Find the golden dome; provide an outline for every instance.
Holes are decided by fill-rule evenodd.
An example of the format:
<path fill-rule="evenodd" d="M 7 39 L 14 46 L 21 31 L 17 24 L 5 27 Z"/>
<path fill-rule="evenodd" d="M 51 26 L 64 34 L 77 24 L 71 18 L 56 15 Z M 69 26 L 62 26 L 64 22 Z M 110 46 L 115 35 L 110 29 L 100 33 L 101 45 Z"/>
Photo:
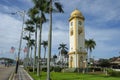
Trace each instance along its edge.
<path fill-rule="evenodd" d="M 84 20 L 84 17 L 81 12 L 77 9 L 76 9 L 71 13 L 69 21 L 70 20 L 74 18 L 74 17 L 78 17 Z"/>
<path fill-rule="evenodd" d="M 78 16 L 82 16 L 82 14 L 79 10 L 75 9 L 71 14 L 71 16 L 75 16 L 74 15 Z"/>

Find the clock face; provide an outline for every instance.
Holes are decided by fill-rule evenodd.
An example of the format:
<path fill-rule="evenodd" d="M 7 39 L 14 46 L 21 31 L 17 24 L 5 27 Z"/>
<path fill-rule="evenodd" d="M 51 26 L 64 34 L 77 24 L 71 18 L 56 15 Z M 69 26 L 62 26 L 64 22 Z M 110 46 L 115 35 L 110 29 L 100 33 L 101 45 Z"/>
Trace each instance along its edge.
<path fill-rule="evenodd" d="M 82 25 L 82 22 L 80 21 L 78 21 L 78 25 Z"/>

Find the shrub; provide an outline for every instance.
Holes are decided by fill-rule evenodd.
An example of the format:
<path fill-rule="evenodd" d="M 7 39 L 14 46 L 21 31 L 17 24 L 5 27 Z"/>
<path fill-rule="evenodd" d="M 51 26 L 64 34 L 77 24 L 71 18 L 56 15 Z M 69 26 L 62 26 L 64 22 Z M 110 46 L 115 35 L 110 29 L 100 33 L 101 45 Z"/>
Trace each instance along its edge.
<path fill-rule="evenodd" d="M 42 71 L 47 72 L 47 67 L 43 67 L 42 70 Z M 53 71 L 54 67 L 50 67 L 50 72 Z"/>
<path fill-rule="evenodd" d="M 42 70 L 42 71 L 47 72 L 47 67 L 43 67 Z"/>
<path fill-rule="evenodd" d="M 111 69 L 109 69 L 108 72 L 109 75 L 113 77 L 120 77 L 120 71 L 115 71 Z"/>
<path fill-rule="evenodd" d="M 102 71 L 101 68 L 93 68 L 95 72 L 96 71 Z"/>
<path fill-rule="evenodd" d="M 35 72 L 37 72 L 37 68 L 35 68 Z"/>
<path fill-rule="evenodd" d="M 58 67 L 54 67 L 54 72 L 61 72 L 62 68 Z"/>
<path fill-rule="evenodd" d="M 54 70 L 54 67 L 50 67 L 50 72 Z"/>
<path fill-rule="evenodd" d="M 33 68 L 31 67 L 27 67 L 27 71 L 32 72 L 33 70 Z"/>

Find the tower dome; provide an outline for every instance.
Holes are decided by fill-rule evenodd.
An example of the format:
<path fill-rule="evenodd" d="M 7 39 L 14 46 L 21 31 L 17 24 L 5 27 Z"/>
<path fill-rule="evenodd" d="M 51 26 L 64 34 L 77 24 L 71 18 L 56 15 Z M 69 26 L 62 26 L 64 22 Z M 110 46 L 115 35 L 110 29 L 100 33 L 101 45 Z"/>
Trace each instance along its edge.
<path fill-rule="evenodd" d="M 78 17 L 84 20 L 84 17 L 81 12 L 77 9 L 76 9 L 71 13 L 70 17 L 69 21 L 70 20 L 75 17 Z"/>
<path fill-rule="evenodd" d="M 75 9 L 71 14 L 71 16 L 77 15 L 78 16 L 82 16 L 82 14 L 79 10 Z"/>

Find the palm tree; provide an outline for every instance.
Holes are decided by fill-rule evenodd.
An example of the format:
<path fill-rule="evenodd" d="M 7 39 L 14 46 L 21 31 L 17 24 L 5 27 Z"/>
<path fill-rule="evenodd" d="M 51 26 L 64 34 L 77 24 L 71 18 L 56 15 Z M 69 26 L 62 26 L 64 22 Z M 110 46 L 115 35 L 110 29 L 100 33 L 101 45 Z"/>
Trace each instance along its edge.
<path fill-rule="evenodd" d="M 54 63 L 55 67 L 56 65 L 56 60 L 57 56 L 55 55 L 53 55 Z"/>
<path fill-rule="evenodd" d="M 31 39 L 29 45 L 31 49 L 30 60 L 30 64 L 32 67 L 32 54 L 33 46 L 35 46 L 35 40 L 33 39 Z"/>
<path fill-rule="evenodd" d="M 27 44 L 27 48 L 28 48 L 27 55 L 26 57 L 27 57 L 27 64 L 29 64 L 29 57 L 30 57 L 30 64 L 32 64 L 32 50 L 33 50 L 33 46 L 36 44 L 34 42 L 36 41 L 34 39 L 30 39 L 30 37 L 27 36 L 23 37 L 24 40 L 26 40 L 27 42 L 26 44 Z M 29 56 L 29 52 L 31 51 L 31 53 L 30 56 Z M 30 50 L 30 49 L 32 49 Z"/>
<path fill-rule="evenodd" d="M 62 8 L 62 5 L 58 2 L 54 2 L 54 6 L 52 6 L 53 1 L 51 0 L 47 2 L 49 3 L 47 8 L 49 11 L 50 17 L 49 15 L 50 19 L 50 23 L 48 24 L 50 24 L 48 38 L 48 49 L 49 47 L 48 52 L 51 58 L 51 50 L 52 36 L 52 13 L 56 12 L 55 13 L 57 12 L 62 13 L 64 12 Z"/>
<path fill-rule="evenodd" d="M 50 24 L 48 38 L 48 57 L 47 61 L 48 59 L 47 64 L 47 80 L 50 80 L 50 60 L 51 54 L 51 50 L 52 36 L 52 14 L 54 10 L 53 5 L 52 7 L 52 2 L 54 1 L 50 0 L 50 4 L 48 5 L 49 7 L 50 20 Z M 56 11 L 62 13 L 64 12 L 62 8 L 62 5 L 58 2 L 54 2 L 55 8 L 56 6 Z"/>
<path fill-rule="evenodd" d="M 51 44 L 52 30 L 52 13 L 53 11 L 60 12 L 64 12 L 62 8 L 62 6 L 59 2 L 55 2 L 56 11 L 53 7 L 52 4 L 52 0 L 48 1 L 50 0 L 32 0 L 34 3 L 36 8 L 38 8 L 41 15 L 45 12 L 46 14 L 46 12 L 50 14 L 50 23 L 49 34 L 48 47 L 49 47 L 48 52 L 49 55 L 47 56 L 49 56 L 48 61 L 48 72 L 50 72 L 49 65 L 50 67 L 50 62 L 51 48 Z M 38 67 L 38 73 L 37 71 L 39 77 L 39 66 Z M 40 58 L 40 54 L 38 54 L 38 58 Z M 39 40 L 39 46 L 41 41 L 42 40 Z M 41 49 L 40 45 L 39 48 L 40 49 Z M 38 51 L 38 52 L 39 53 L 41 50 Z M 38 61 L 38 65 L 40 64 Z M 39 25 L 42 26 L 42 24 Z M 50 79 L 49 76 L 48 78 Z M 41 23 L 41 22 L 40 21 L 40 23 Z M 41 32 L 41 31 L 40 30 L 40 32 Z M 41 36 L 40 37 L 41 39 Z"/>
<path fill-rule="evenodd" d="M 65 46 L 67 45 L 63 43 L 61 44 L 59 44 L 58 50 L 61 50 L 61 54 L 66 55 L 66 51 L 69 49 Z"/>
<path fill-rule="evenodd" d="M 27 40 L 27 44 L 28 48 L 27 58 L 29 58 L 29 48 L 31 47 L 30 44 L 31 37 L 31 33 L 35 32 L 35 30 L 32 24 L 33 24 L 31 20 L 28 19 L 26 22 L 26 28 L 23 29 L 26 31 L 28 31 L 28 36 L 25 36 L 23 39 Z"/>
<path fill-rule="evenodd" d="M 36 59 L 37 47 L 37 30 L 39 23 L 39 17 L 36 15 L 39 13 L 37 8 L 33 7 L 34 8 L 30 8 L 28 12 L 28 14 L 31 20 L 31 24 L 32 22 L 35 27 L 35 40 L 34 53 L 34 57 L 33 68 L 33 72 L 35 72 L 36 63 Z"/>
<path fill-rule="evenodd" d="M 67 55 L 69 54 L 65 55 L 66 60 L 66 64 L 65 64 L 68 68 L 68 63 L 69 55 Z M 67 53 L 68 53 L 68 52 L 67 51 Z"/>
<path fill-rule="evenodd" d="M 28 66 L 29 62 L 29 49 L 30 51 L 29 47 L 29 43 L 30 39 L 29 36 L 26 36 L 22 38 L 28 42 L 26 44 L 27 46 L 28 51 L 27 49 L 26 61 L 25 60 L 26 64 L 25 67 Z"/>
<path fill-rule="evenodd" d="M 67 51 L 68 47 L 67 49 L 66 44 L 62 43 L 63 44 L 59 44 L 58 50 L 60 50 L 60 54 L 62 59 L 62 68 L 63 66 L 64 62 L 63 64 L 63 59 L 67 54 L 68 52 Z"/>
<path fill-rule="evenodd" d="M 29 34 L 28 39 L 26 36 L 26 40 L 28 40 L 28 46 L 29 44 L 31 39 L 31 33 L 34 33 L 35 31 L 35 30 L 32 24 L 33 24 L 31 20 L 27 20 L 26 23 L 26 28 L 23 29 L 26 31 L 28 31 L 28 36 Z M 30 47 L 31 46 L 29 46 L 29 47 Z"/>
<path fill-rule="evenodd" d="M 44 60 L 46 56 L 46 49 L 48 45 L 48 41 L 44 41 L 40 44 L 43 45 L 44 49 Z"/>
<path fill-rule="evenodd" d="M 40 76 L 40 65 L 41 51 L 41 42 L 42 38 L 41 40 L 42 36 L 41 34 L 42 32 L 42 24 L 47 21 L 47 20 L 44 14 L 46 7 L 46 0 L 32 0 L 34 4 L 34 8 L 36 8 L 38 12 L 39 19 L 38 24 L 39 22 L 39 39 L 38 43 L 39 41 L 38 46 L 38 60 L 39 58 L 38 62 L 37 71 L 37 75 Z"/>
<path fill-rule="evenodd" d="M 85 41 L 85 47 L 88 53 L 89 47 L 89 42 L 86 38 Z"/>
<path fill-rule="evenodd" d="M 92 39 L 88 39 L 90 40 L 85 40 L 85 46 L 87 50 L 88 54 L 89 52 L 88 59 L 89 65 L 91 62 L 91 53 L 94 48 L 95 48 L 96 44 L 94 40 Z"/>
<path fill-rule="evenodd" d="M 46 65 L 47 61 L 46 63 L 46 50 L 48 45 L 48 41 L 44 41 L 40 44 L 43 45 L 44 51 L 44 61 L 45 61 L 44 65 Z"/>

